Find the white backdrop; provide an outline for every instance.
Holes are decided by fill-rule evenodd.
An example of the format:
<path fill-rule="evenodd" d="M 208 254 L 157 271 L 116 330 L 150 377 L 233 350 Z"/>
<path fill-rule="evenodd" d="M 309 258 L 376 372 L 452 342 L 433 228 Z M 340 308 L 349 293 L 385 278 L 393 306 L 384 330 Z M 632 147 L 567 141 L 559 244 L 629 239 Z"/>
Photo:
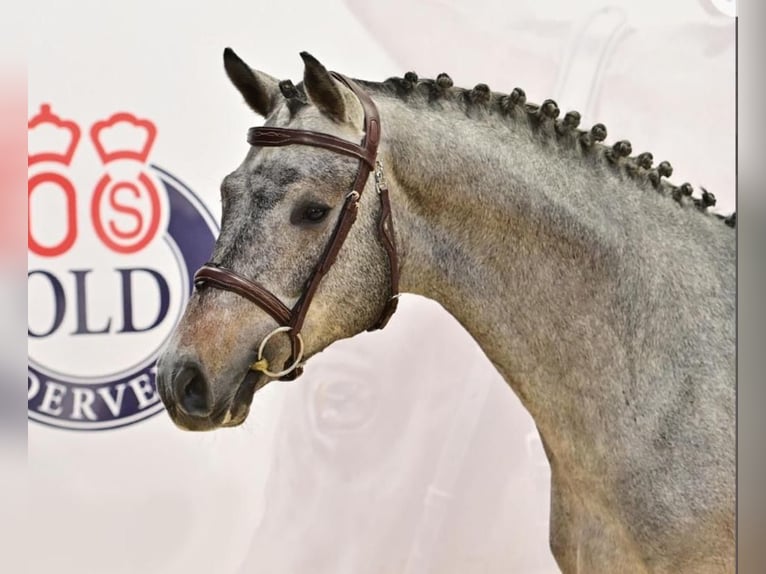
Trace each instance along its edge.
<path fill-rule="evenodd" d="M 164 413 L 112 430 L 69 430 L 29 421 L 30 509 L 36 540 L 30 566 L 34 573 L 331 573 L 354 574 L 504 572 L 540 573 L 558 571 L 547 547 L 548 469 L 533 422 L 469 336 L 434 302 L 407 296 L 387 330 L 338 343 L 310 362 L 304 377 L 292 384 L 273 384 L 257 394 L 246 425 L 205 435 L 178 431 Z M 648 150 L 674 164 L 674 181 L 704 185 L 717 196 L 722 213 L 734 209 L 734 3 L 724 0 L 660 2 L 532 0 L 513 2 L 444 0 L 243 2 L 60 2 L 45 0 L 31 6 L 33 29 L 28 58 L 30 119 L 47 102 L 60 117 L 77 121 L 86 144 L 89 126 L 122 110 L 150 120 L 158 129 L 150 159 L 186 184 L 219 218 L 218 183 L 244 158 L 246 128 L 259 122 L 228 82 L 222 69 L 221 50 L 230 45 L 252 65 L 280 78 L 301 79 L 300 50 L 308 50 L 330 68 L 354 77 L 379 80 L 411 70 L 426 78 L 446 70 L 461 87 L 485 82 L 499 92 L 522 86 L 533 103 L 553 96 L 563 110 L 580 109 L 585 125 L 604 121 L 612 141 L 628 138 L 637 152 Z M 135 340 L 109 333 L 72 342 L 62 328 L 61 341 L 46 347 L 40 337 L 30 339 L 30 360 L 73 373 L 107 370 Z M 87 205 L 100 169 L 93 148 L 83 145 L 64 174 L 76 183 L 83 245 L 95 245 L 94 234 L 86 229 Z M 30 257 L 30 269 L 54 269 L 63 276 L 75 269 L 118 266 L 105 250 L 79 248 L 59 257 Z M 33 227 L 40 235 L 62 233 L 60 216 L 64 203 L 35 203 Z M 37 313 L 51 312 L 48 293 L 30 278 L 30 327 L 39 331 Z M 100 327 L 99 311 L 111 305 L 96 289 L 88 304 L 92 330 Z"/>

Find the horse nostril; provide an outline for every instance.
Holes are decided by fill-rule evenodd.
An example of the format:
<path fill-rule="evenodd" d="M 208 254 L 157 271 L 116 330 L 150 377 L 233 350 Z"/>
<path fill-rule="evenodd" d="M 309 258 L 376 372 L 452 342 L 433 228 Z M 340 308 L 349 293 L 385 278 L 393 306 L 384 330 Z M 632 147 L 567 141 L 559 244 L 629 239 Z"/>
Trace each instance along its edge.
<path fill-rule="evenodd" d="M 177 403 L 180 409 L 189 415 L 200 416 L 208 416 L 211 411 L 208 393 L 208 386 L 204 377 L 197 367 L 192 365 L 187 365 L 180 370 L 177 374 L 174 381 L 174 387 Z"/>

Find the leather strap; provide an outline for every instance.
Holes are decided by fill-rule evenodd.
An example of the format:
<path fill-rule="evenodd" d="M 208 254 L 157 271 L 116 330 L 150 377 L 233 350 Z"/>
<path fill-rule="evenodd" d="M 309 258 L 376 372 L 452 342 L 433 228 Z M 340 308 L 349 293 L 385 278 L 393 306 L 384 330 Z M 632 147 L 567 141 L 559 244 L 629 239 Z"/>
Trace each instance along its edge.
<path fill-rule="evenodd" d="M 289 324 L 297 334 L 301 330 L 309 305 L 315 294 L 320 282 L 334 263 L 347 235 L 356 219 L 358 211 L 358 196 L 350 193 L 343 208 L 334 232 L 323 253 L 312 275 L 302 296 L 292 311 L 292 317 Z"/>
<path fill-rule="evenodd" d="M 291 310 L 269 291 L 258 283 L 243 277 L 227 269 L 207 263 L 196 272 L 194 278 L 195 286 L 200 287 L 204 285 L 209 285 L 222 289 L 232 291 L 248 299 L 263 309 L 280 325 L 288 325 L 291 315 Z"/>
<path fill-rule="evenodd" d="M 327 149 L 334 152 L 354 157 L 363 161 L 372 168 L 375 160 L 375 155 L 370 155 L 371 150 L 332 135 L 309 131 L 287 128 L 273 128 L 255 127 L 249 129 L 247 141 L 253 146 L 276 147 L 298 144 L 312 146 Z"/>
<path fill-rule="evenodd" d="M 388 255 L 390 266 L 391 296 L 388 300 L 381 315 L 376 323 L 367 330 L 372 331 L 384 328 L 397 309 L 399 293 L 399 279 L 400 273 L 393 229 L 391 208 L 389 198 L 389 191 L 382 177 L 376 182 L 381 201 L 381 215 L 378 226 L 378 232 L 384 248 Z"/>

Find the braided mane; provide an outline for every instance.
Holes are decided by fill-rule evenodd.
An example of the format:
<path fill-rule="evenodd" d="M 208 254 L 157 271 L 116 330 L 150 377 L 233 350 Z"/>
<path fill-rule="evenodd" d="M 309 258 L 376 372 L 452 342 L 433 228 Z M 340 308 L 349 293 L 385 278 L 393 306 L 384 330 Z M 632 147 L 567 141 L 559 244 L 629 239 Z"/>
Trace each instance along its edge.
<path fill-rule="evenodd" d="M 716 203 L 715 195 L 700 186 L 701 195 L 695 198 L 693 186 L 687 182 L 677 186 L 666 180 L 674 173 L 671 164 L 665 160 L 653 167 L 654 157 L 649 151 L 633 156 L 632 144 L 627 140 L 620 140 L 610 146 L 601 143 L 607 138 L 607 131 L 605 125 L 598 122 L 588 130 L 579 129 L 581 114 L 576 111 L 569 111 L 560 119 L 560 110 L 555 100 L 547 99 L 539 105 L 528 102 L 523 88 L 516 88 L 509 94 L 502 94 L 491 91 L 487 84 L 481 83 L 470 89 L 455 87 L 449 75 L 442 73 L 435 79 L 420 79 L 415 72 L 407 72 L 402 78 L 394 77 L 379 83 L 360 80 L 354 81 L 374 92 L 380 92 L 404 101 L 418 99 L 432 105 L 438 102 L 448 101 L 462 108 L 467 115 L 483 112 L 526 123 L 532 132 L 537 134 L 543 142 L 557 142 L 561 147 L 578 148 L 585 154 L 595 158 L 604 158 L 607 163 L 644 187 L 650 186 L 659 193 L 671 198 L 682 206 L 692 206 L 704 213 L 710 213 L 730 227 L 736 227 L 736 211 L 727 216 L 706 211 Z M 280 89 L 287 102 L 288 108 L 293 115 L 308 103 L 302 83 L 295 87 L 289 79 L 280 83 Z"/>

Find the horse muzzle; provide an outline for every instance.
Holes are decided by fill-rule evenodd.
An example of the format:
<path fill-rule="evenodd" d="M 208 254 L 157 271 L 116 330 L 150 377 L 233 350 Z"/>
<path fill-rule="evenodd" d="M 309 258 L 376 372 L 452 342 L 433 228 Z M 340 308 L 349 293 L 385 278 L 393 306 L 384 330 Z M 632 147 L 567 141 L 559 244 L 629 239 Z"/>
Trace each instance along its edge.
<path fill-rule="evenodd" d="M 157 380 L 158 392 L 173 422 L 181 429 L 193 431 L 205 431 L 241 425 L 248 415 L 250 404 L 256 390 L 268 382 L 268 378 L 264 375 L 248 369 L 241 372 L 239 377 L 234 376 L 226 379 L 240 382 L 232 384 L 213 384 L 206 375 L 203 366 L 196 360 L 190 357 L 175 357 L 171 354 L 165 354 L 158 363 Z"/>

